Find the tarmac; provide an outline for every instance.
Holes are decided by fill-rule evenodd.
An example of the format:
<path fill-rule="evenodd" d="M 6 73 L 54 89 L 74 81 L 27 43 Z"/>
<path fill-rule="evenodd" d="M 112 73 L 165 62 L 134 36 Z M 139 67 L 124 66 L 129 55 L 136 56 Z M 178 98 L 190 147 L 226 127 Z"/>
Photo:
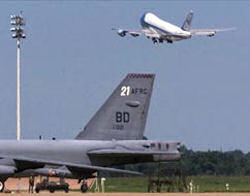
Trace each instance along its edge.
<path fill-rule="evenodd" d="M 227 192 L 221 193 L 173 193 L 83 193 L 79 192 L 71 191 L 68 193 L 66 193 L 62 191 L 58 191 L 54 193 L 51 193 L 47 191 L 42 191 L 38 193 L 42 196 L 52 195 L 50 196 L 58 196 L 62 195 L 69 196 L 78 196 L 82 195 L 87 196 L 164 196 L 162 195 L 171 196 L 250 196 L 250 192 L 248 193 L 231 193 Z M 6 188 L 12 192 L 10 193 L 1 193 L 0 196 L 3 195 L 16 195 L 25 196 L 32 195 L 27 192 L 28 188 L 28 180 L 29 179 L 25 178 L 20 179 L 10 178 L 6 183 Z M 71 188 L 79 188 L 79 184 L 78 184 L 77 180 L 71 180 L 67 179 L 66 181 L 70 184 Z M 87 182 L 91 184 L 91 181 Z M 38 195 L 38 194 L 34 193 L 34 195 Z M 36 180 L 39 181 L 38 177 Z M 18 190 L 19 188 L 19 191 L 15 191 Z"/>
<path fill-rule="evenodd" d="M 9 178 L 5 183 L 5 187 L 6 189 L 11 191 L 13 190 L 26 191 L 28 190 L 29 180 L 28 178 Z M 79 185 L 78 180 L 74 179 L 65 179 L 66 182 L 69 183 L 70 187 L 70 189 L 79 189 L 80 187 L 80 183 Z M 35 184 L 42 181 L 41 180 L 39 177 L 38 177 L 36 177 L 35 180 Z M 54 178 L 50 177 L 50 180 L 56 182 L 60 180 L 58 178 Z M 89 187 L 92 182 L 92 179 L 87 180 L 88 185 Z"/>
<path fill-rule="evenodd" d="M 193 194 L 189 193 L 89 193 L 71 192 L 67 193 L 61 192 L 50 193 L 45 191 L 44 192 L 40 192 L 39 195 L 44 196 L 48 196 L 46 195 L 53 196 L 59 196 L 63 195 L 68 196 L 81 196 L 79 195 L 88 196 L 250 196 L 250 193 L 191 193 Z M 14 193 L 14 195 L 26 196 L 30 195 L 29 196 L 32 194 L 22 192 L 20 193 Z M 3 193 L 4 194 L 0 194 L 1 195 L 9 195 L 11 194 L 7 194 Z M 37 195 L 39 194 L 34 194 Z M 12 193 L 11 195 L 13 195 Z"/>

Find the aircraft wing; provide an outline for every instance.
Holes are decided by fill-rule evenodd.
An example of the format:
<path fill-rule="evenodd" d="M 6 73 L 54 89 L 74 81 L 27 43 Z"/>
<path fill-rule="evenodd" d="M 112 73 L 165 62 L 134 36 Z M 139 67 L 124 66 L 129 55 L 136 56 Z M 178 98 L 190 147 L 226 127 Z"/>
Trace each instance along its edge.
<path fill-rule="evenodd" d="M 89 165 L 77 163 L 73 163 L 69 162 L 48 160 L 43 159 L 26 157 L 20 156 L 13 156 L 3 155 L 5 156 L 0 155 L 1 158 L 5 158 L 12 159 L 16 162 L 28 162 L 40 164 L 47 164 L 52 165 L 65 166 L 70 169 L 79 171 L 80 172 L 92 173 L 98 171 L 111 172 L 127 174 L 138 175 L 142 175 L 142 173 L 133 171 L 119 169 L 106 167 L 96 166 Z"/>
<path fill-rule="evenodd" d="M 235 28 L 224 28 L 220 29 L 191 29 L 190 32 L 192 35 L 200 35 L 211 36 L 209 37 L 213 36 L 218 32 L 222 32 L 235 30 Z"/>

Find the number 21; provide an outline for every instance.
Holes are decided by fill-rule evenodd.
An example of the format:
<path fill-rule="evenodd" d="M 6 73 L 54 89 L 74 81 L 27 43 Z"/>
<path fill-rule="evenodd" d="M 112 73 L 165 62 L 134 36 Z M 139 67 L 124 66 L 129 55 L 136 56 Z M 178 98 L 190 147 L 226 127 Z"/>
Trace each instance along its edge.
<path fill-rule="evenodd" d="M 122 86 L 121 88 L 121 92 L 120 96 L 129 96 L 130 92 L 130 88 L 131 90 L 130 86 Z"/>

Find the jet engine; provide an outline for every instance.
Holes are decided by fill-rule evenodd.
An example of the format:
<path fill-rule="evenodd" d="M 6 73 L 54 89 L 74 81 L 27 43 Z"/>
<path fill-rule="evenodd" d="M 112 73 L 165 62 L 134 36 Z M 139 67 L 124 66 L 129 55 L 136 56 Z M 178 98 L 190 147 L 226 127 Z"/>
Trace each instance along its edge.
<path fill-rule="evenodd" d="M 216 33 L 217 32 L 212 32 L 208 34 L 208 37 L 213 37 Z"/>
<path fill-rule="evenodd" d="M 0 175 L 2 176 L 6 176 L 14 174 L 16 169 L 18 169 L 16 167 L 4 165 L 0 165 Z"/>
<path fill-rule="evenodd" d="M 118 29 L 117 34 L 122 37 L 126 36 L 126 31 L 122 30 L 123 29 Z"/>

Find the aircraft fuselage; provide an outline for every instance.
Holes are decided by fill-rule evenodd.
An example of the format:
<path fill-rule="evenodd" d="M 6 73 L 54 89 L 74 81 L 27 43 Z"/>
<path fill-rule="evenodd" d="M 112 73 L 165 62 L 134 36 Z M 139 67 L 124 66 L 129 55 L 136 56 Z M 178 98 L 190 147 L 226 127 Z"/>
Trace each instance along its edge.
<path fill-rule="evenodd" d="M 92 140 L 88 141 L 80 140 L 23 140 L 19 141 L 11 140 L 2 140 L 0 143 L 0 156 L 5 157 L 27 158 L 39 160 L 49 160 L 64 162 L 70 162 L 78 164 L 96 165 L 103 166 L 108 166 L 124 164 L 128 163 L 141 162 L 175 161 L 180 160 L 180 154 L 178 150 L 179 144 L 178 142 L 165 142 L 145 140 L 131 140 L 115 141 L 117 140 L 109 141 L 98 141 Z M 146 152 L 152 150 L 157 150 L 162 151 L 168 153 L 165 155 L 155 155 L 143 156 L 135 154 L 126 157 L 121 154 L 118 158 L 117 156 L 112 157 L 111 155 L 107 156 L 102 156 L 98 157 L 89 155 L 90 151 L 102 150 L 113 149 L 111 150 L 117 149 L 123 152 L 130 151 L 142 151 Z M 18 169 L 22 170 L 26 169 L 24 164 L 21 164 Z M 40 162 L 37 167 L 41 167 Z M 30 168 L 29 164 L 26 168 Z M 35 168 L 37 165 L 33 164 Z M 1 166 L 1 159 L 0 164 Z"/>
<path fill-rule="evenodd" d="M 179 40 L 191 38 L 191 33 L 187 31 L 185 31 L 180 28 L 179 27 L 161 19 L 155 15 L 151 13 L 145 13 L 141 18 L 140 22 L 143 29 L 149 33 L 150 35 L 150 30 L 152 33 L 156 33 L 159 35 L 158 39 L 161 39 L 169 41 L 179 41 Z"/>

